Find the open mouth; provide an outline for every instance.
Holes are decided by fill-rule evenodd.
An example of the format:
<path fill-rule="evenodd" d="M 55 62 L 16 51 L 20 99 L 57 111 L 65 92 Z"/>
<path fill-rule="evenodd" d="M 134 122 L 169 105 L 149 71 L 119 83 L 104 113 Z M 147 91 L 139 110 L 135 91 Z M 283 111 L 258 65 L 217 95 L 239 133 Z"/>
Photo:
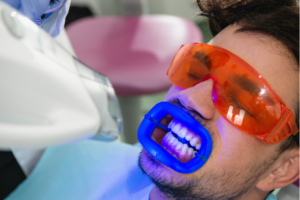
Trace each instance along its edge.
<path fill-rule="evenodd" d="M 200 149 L 202 140 L 201 140 L 200 136 L 190 130 L 185 126 L 175 119 L 168 115 L 162 119 L 161 124 L 168 127 L 171 131 L 167 131 L 161 128 L 156 128 L 151 136 L 152 141 L 153 140 L 165 149 L 176 158 L 180 161 L 184 163 L 188 162 L 195 156 L 194 154 Z"/>

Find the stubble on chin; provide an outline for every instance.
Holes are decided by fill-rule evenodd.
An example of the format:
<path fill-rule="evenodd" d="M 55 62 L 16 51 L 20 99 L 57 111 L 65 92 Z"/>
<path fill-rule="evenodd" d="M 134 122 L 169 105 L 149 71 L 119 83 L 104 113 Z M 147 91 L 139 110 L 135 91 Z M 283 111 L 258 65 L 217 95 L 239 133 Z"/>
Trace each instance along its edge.
<path fill-rule="evenodd" d="M 171 190 L 175 189 L 176 190 L 182 190 L 182 192 L 183 196 L 187 194 L 187 192 L 191 194 L 194 187 L 195 182 L 188 179 L 184 177 L 179 173 L 172 170 L 161 163 L 157 160 L 150 154 L 144 149 L 143 149 L 140 154 L 139 159 L 139 163 L 138 161 L 139 166 L 144 173 L 151 178 L 153 183 L 156 185 L 160 192 L 164 194 L 164 196 L 168 198 L 169 199 L 177 199 L 177 198 L 173 196 Z"/>
<path fill-rule="evenodd" d="M 250 166 L 247 170 L 250 173 L 240 173 L 236 171 L 225 171 L 221 174 L 215 173 L 213 171 L 207 171 L 196 177 L 196 176 L 188 179 L 176 172 L 172 173 L 173 170 L 170 169 L 157 160 L 143 148 L 139 158 L 139 166 L 144 173 L 150 177 L 161 193 L 169 199 L 192 200 L 227 200 L 240 199 L 252 186 L 271 164 L 272 165 L 275 161 L 274 157 L 262 163 L 257 163 Z"/>
<path fill-rule="evenodd" d="M 174 182 L 169 180 L 173 180 L 173 179 L 177 181 L 181 180 L 184 181 L 188 180 L 188 179 L 182 176 L 183 175 L 179 173 L 166 166 L 159 161 L 144 149 L 143 149 L 140 154 L 138 163 L 141 170 L 153 180 L 153 179 L 157 180 L 161 180 L 164 182 L 171 182 L 173 183 Z"/>
<path fill-rule="evenodd" d="M 143 173 L 148 175 L 149 177 L 151 174 L 155 175 L 153 174 L 157 174 L 157 170 L 158 170 L 163 167 L 161 163 L 157 160 L 150 154 L 144 149 L 141 150 L 139 157 L 138 164 L 140 168 L 143 172 Z M 155 172 L 156 170 L 156 173 Z"/>

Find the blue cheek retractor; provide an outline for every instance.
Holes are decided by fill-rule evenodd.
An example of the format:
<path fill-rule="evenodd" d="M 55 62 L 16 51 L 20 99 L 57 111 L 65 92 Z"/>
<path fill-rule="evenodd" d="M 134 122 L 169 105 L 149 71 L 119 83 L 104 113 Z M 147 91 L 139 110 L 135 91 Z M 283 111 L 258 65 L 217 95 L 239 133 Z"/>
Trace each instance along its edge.
<path fill-rule="evenodd" d="M 145 149 L 158 160 L 165 165 L 180 173 L 185 173 L 183 174 L 191 173 L 196 171 L 203 166 L 209 157 L 211 153 L 213 144 L 212 139 L 209 133 L 202 125 L 186 112 L 174 105 L 170 103 L 166 102 L 160 102 L 153 107 L 145 116 L 139 127 L 138 132 L 138 139 Z M 160 123 L 160 122 L 167 114 L 171 115 L 175 119 L 192 131 L 200 136 L 202 140 L 201 147 L 199 151 L 195 153 L 195 157 L 189 161 L 185 163 L 181 162 L 162 147 L 150 138 L 155 128 L 158 127 L 162 128 L 168 131 L 172 130 Z"/>

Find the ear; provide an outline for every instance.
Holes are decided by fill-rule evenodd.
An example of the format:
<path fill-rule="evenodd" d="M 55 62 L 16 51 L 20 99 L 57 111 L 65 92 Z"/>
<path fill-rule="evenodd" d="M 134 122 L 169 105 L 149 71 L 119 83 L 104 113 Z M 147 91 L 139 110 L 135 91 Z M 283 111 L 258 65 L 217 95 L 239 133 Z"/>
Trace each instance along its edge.
<path fill-rule="evenodd" d="M 285 152 L 280 156 L 279 163 L 276 164 L 275 169 L 265 177 L 257 183 L 256 187 L 261 190 L 264 191 L 270 191 L 274 189 L 283 187 L 288 185 L 294 182 L 298 179 L 299 179 L 299 149 L 289 151 Z"/>

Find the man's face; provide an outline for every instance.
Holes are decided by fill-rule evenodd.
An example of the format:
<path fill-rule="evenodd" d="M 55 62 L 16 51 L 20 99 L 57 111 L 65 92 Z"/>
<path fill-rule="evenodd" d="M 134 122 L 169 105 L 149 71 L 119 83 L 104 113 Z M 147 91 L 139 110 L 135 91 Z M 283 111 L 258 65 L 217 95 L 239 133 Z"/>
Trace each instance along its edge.
<path fill-rule="evenodd" d="M 219 113 L 215 107 L 212 100 L 212 92 L 213 80 L 207 80 L 187 89 L 181 88 L 177 86 L 172 86 L 164 101 L 177 100 L 183 105 L 185 111 L 191 111 L 198 113 L 196 119 L 200 121 L 211 134 L 213 142 L 213 147 L 211 155 L 206 163 L 197 171 L 190 174 L 181 174 L 164 165 L 151 156 L 144 148 L 140 155 L 139 163 L 143 171 L 149 175 L 155 183 L 160 192 L 164 193 L 164 197 L 172 199 L 233 199 L 239 197 L 256 189 L 256 183 L 270 172 L 278 154 L 277 150 L 280 144 L 268 144 L 251 135 L 245 133 L 236 128 Z M 292 59 L 291 55 L 282 45 L 272 38 L 258 33 L 234 33 L 240 27 L 236 26 L 230 26 L 217 35 L 209 44 L 221 47 L 230 51 L 244 60 L 254 68 L 266 79 L 273 89 L 283 100 L 289 109 L 295 113 L 297 100 L 298 83 L 297 62 Z M 173 149 L 167 149 L 172 153 Z"/>

